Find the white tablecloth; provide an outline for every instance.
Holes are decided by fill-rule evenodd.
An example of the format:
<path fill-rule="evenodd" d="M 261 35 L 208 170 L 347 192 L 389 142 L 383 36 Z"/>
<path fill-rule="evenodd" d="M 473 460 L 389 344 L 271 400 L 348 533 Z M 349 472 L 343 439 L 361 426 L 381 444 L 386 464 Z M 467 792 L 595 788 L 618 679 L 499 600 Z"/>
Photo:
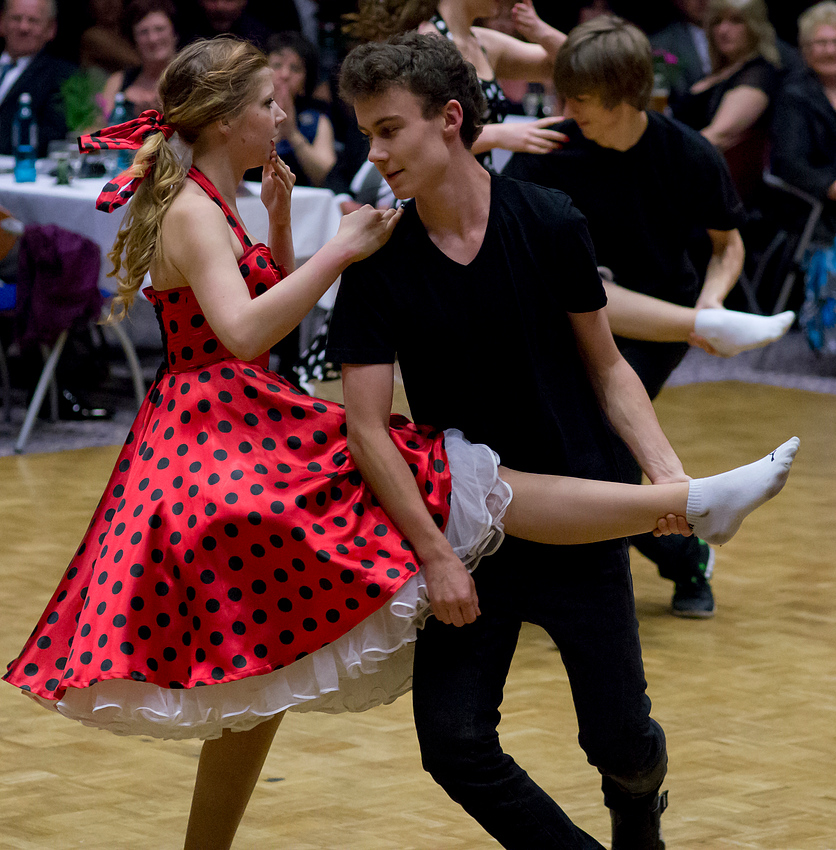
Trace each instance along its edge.
<path fill-rule="evenodd" d="M 58 186 L 53 178 L 42 175 L 33 183 L 15 183 L 12 174 L 0 174 L 0 205 L 4 206 L 25 224 L 56 224 L 86 236 L 101 246 L 103 259 L 101 285 L 109 290 L 114 288 L 112 279 L 107 280 L 107 274 L 112 268 L 106 258 L 107 252 L 111 249 L 125 211 L 124 207 L 110 214 L 96 210 L 95 201 L 107 178 L 77 179 L 69 186 Z M 340 210 L 332 191 L 324 189 L 298 187 L 292 191 L 291 218 L 297 265 L 309 258 L 336 233 L 341 217 Z M 260 184 L 245 184 L 251 194 L 238 198 L 238 208 L 245 227 L 259 241 L 266 241 L 268 229 L 267 215 L 259 196 Z"/>

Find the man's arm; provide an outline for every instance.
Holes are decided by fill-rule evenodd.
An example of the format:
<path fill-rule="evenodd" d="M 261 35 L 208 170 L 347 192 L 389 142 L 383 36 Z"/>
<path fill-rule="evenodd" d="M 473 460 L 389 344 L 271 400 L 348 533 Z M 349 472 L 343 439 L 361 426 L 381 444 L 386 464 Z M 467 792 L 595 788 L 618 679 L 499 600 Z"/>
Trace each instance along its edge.
<path fill-rule="evenodd" d="M 458 626 L 473 622 L 479 614 L 478 601 L 473 580 L 430 515 L 407 463 L 391 439 L 389 429 L 395 367 L 391 364 L 354 365 L 343 364 L 342 372 L 347 428 L 348 448 L 358 469 L 389 517 L 410 542 L 422 564 L 433 612 L 440 621 Z"/>
<path fill-rule="evenodd" d="M 700 309 L 708 307 L 721 308 L 724 300 L 739 278 L 742 271 L 745 257 L 744 245 L 738 229 L 728 231 L 712 230 L 707 231 L 712 243 L 712 256 L 709 263 L 704 283 L 695 306 Z"/>
<path fill-rule="evenodd" d="M 652 483 L 668 483 L 690 480 L 685 474 L 681 463 L 663 432 L 649 398 L 639 378 L 618 350 L 611 334 L 605 308 L 593 312 L 568 314 L 585 367 L 602 409 L 618 434 L 624 441 Z"/>

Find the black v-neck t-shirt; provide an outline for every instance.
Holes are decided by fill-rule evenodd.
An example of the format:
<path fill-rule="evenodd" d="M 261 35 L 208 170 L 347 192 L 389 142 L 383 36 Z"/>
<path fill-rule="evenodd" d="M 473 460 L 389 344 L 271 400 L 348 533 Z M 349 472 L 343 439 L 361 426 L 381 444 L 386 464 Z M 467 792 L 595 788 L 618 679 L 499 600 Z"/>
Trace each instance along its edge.
<path fill-rule="evenodd" d="M 608 430 L 581 361 L 567 314 L 596 311 L 607 303 L 584 219 L 565 194 L 492 174 L 490 213 L 484 240 L 476 257 L 466 266 L 448 258 L 431 240 L 411 201 L 388 244 L 370 258 L 349 267 L 343 275 L 329 334 L 328 357 L 335 362 L 353 364 L 399 363 L 414 420 L 441 428 L 457 427 L 473 442 L 483 442 L 501 454 L 502 462 L 519 469 L 613 480 L 617 479 Z"/>
<path fill-rule="evenodd" d="M 724 159 L 701 134 L 672 119 L 651 111 L 648 115 L 648 126 L 638 142 L 625 152 L 606 148 L 586 139 L 572 120 L 563 129 L 571 140 L 562 150 L 547 155 L 515 154 L 502 173 L 566 192 L 586 218 L 599 263 L 612 269 L 616 282 L 630 289 L 682 305 L 693 306 L 703 283 L 688 252 L 708 229 L 727 231 L 740 227 L 747 218 Z"/>

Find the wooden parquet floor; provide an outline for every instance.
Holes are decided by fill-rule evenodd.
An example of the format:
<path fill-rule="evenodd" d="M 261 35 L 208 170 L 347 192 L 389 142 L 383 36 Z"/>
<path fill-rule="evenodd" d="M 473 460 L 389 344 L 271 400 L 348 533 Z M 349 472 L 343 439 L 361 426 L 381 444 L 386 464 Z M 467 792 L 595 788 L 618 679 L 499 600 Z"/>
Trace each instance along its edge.
<path fill-rule="evenodd" d="M 787 490 L 749 519 L 737 537 L 718 552 L 714 585 L 719 611 L 711 621 L 680 621 L 668 615 L 671 586 L 638 556 L 633 564 L 646 668 L 655 715 L 667 731 L 671 764 L 667 782 L 672 803 L 663 821 L 669 850 L 836 850 L 836 491 L 836 397 L 727 382 L 666 389 L 657 403 L 660 418 L 692 475 L 709 474 L 761 456 L 795 432 L 803 441 Z M 421 772 L 408 699 L 393 705 L 356 716 L 290 715 L 280 729 L 235 847 L 262 850 L 474 850 L 497 846 Z M 85 728 L 40 709 L 9 686 L 0 683 L 0 849 L 5 850 L 130 850 L 180 847 L 199 748 L 197 743 L 124 738 Z M 57 582 L 84 529 L 118 451 L 114 448 L 0 459 L 0 658 L 4 663 L 18 651 Z M 577 747 L 575 719 L 559 656 L 544 633 L 533 627 L 525 629 L 510 677 L 501 731 L 505 746 L 581 826 L 607 844 L 609 823 L 600 799 L 598 778 Z"/>

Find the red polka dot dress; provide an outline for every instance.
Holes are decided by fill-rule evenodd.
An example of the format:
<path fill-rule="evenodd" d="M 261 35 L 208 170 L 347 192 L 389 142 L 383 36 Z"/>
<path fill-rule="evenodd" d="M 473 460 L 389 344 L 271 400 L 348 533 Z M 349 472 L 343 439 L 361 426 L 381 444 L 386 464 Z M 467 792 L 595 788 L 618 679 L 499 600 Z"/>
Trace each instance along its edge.
<path fill-rule="evenodd" d="M 410 687 L 415 620 L 428 605 L 416 557 L 362 481 L 347 450 L 343 406 L 305 396 L 266 368 L 266 356 L 243 363 L 224 348 L 207 323 L 190 288 L 146 292 L 157 310 L 167 359 L 136 418 L 88 530 L 57 589 L 19 657 L 10 664 L 5 679 L 45 705 L 75 719 L 122 734 L 148 734 L 167 738 L 218 737 L 223 728 L 246 729 L 286 708 L 332 711 L 359 710 L 394 699 Z M 449 523 L 452 485 L 444 434 L 393 416 L 390 435 L 409 464 L 430 511 L 441 528 Z M 253 245 L 214 188 L 198 170 L 189 173 L 222 208 L 246 250 L 238 266 L 254 298 L 282 279 L 265 245 Z M 494 515 L 466 521 L 464 550 L 478 549 L 499 534 Z M 484 515 L 485 494 L 476 499 Z"/>

